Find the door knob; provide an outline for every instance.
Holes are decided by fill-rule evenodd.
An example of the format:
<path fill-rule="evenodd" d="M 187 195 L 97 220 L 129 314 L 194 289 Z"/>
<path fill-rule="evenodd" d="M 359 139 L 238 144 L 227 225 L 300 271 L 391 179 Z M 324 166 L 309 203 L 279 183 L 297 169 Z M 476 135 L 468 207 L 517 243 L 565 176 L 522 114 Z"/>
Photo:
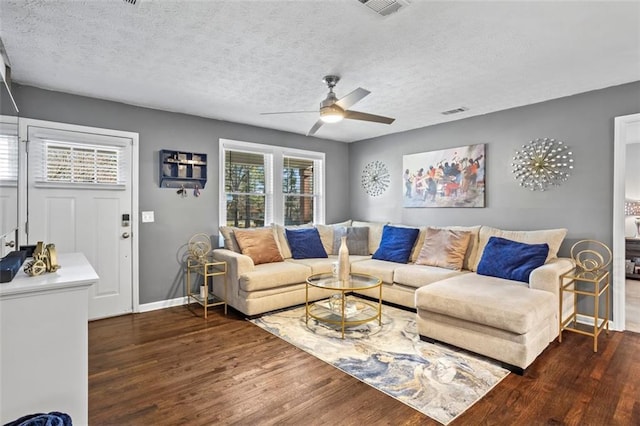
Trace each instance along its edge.
<path fill-rule="evenodd" d="M 5 242 L 5 246 L 13 248 L 14 246 L 15 248 L 15 242 L 13 241 L 8 241 L 10 242 Z"/>
<path fill-rule="evenodd" d="M 126 239 L 130 237 L 130 234 L 126 232 L 125 231 L 122 235 L 123 238 Z"/>

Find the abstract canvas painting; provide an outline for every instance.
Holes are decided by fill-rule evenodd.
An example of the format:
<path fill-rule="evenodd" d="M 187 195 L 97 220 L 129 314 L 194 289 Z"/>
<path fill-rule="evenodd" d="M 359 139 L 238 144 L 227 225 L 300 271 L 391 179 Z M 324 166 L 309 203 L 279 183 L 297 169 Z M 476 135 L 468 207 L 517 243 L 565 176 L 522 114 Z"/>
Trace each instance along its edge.
<path fill-rule="evenodd" d="M 403 157 L 403 207 L 410 208 L 441 207 L 485 207 L 485 161 L 485 144 L 471 145 L 434 151 L 405 155 Z"/>

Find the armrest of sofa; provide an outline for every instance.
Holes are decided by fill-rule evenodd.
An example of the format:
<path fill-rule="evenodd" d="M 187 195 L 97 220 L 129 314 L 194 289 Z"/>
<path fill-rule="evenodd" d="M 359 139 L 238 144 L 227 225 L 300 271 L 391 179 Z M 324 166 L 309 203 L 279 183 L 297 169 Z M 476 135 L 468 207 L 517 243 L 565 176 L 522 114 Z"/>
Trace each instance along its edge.
<path fill-rule="evenodd" d="M 216 249 L 212 251 L 214 259 L 221 261 L 225 261 L 227 264 L 227 271 L 237 277 L 247 272 L 252 271 L 255 267 L 253 260 L 249 256 L 226 249 Z"/>
<path fill-rule="evenodd" d="M 568 258 L 556 258 L 537 268 L 532 271 L 529 278 L 529 287 L 531 288 L 548 291 L 556 295 L 559 295 L 559 276 L 575 268 L 575 264 L 573 260 Z"/>

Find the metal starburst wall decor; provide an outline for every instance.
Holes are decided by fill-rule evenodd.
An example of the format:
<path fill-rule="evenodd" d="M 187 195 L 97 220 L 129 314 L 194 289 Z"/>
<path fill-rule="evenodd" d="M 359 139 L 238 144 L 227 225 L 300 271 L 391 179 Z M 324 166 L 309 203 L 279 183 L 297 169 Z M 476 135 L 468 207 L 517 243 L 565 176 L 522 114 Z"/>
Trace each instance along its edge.
<path fill-rule="evenodd" d="M 512 166 L 515 179 L 519 181 L 520 185 L 533 191 L 544 191 L 550 186 L 558 186 L 569 178 L 571 169 L 573 169 L 573 162 L 572 153 L 569 149 L 563 142 L 548 138 L 538 138 L 521 147 L 523 148 L 514 155 Z"/>

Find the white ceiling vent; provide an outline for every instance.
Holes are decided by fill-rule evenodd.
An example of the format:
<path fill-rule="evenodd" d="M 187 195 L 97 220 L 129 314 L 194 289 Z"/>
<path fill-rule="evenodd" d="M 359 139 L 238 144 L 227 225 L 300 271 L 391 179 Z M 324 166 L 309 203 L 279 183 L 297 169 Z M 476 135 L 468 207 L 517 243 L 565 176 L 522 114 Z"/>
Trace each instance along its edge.
<path fill-rule="evenodd" d="M 468 108 L 466 107 L 461 107 L 450 110 L 441 112 L 442 115 L 448 115 L 460 113 L 468 110 Z"/>
<path fill-rule="evenodd" d="M 382 16 L 386 16 L 390 15 L 407 6 L 410 4 L 410 0 L 357 0 L 363 4 L 376 13 Z"/>

